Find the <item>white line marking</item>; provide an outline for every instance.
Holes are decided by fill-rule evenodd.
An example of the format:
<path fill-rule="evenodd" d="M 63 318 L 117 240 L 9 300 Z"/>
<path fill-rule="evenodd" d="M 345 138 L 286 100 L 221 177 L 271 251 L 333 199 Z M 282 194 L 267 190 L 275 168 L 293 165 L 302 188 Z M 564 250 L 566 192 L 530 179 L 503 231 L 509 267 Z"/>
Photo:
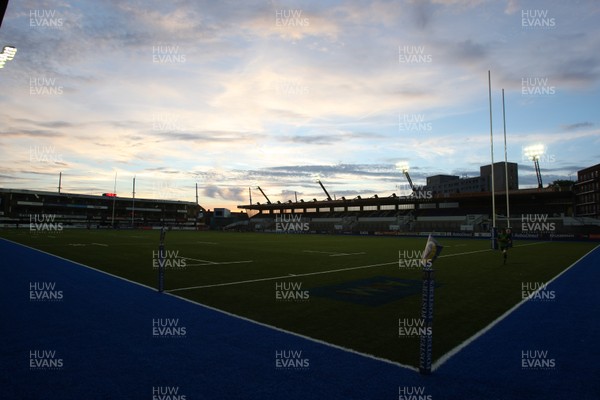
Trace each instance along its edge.
<path fill-rule="evenodd" d="M 346 352 L 418 372 L 419 368 L 395 362 L 390 360 L 329 343 L 316 339 L 253 320 L 215 308 L 205 305 L 183 297 L 175 295 L 169 292 L 181 290 L 190 289 L 190 288 L 169 290 L 163 293 L 179 299 L 216 312 L 251 323 L 294 336 Z M 520 306 L 527 300 L 523 300 L 508 311 L 485 328 L 438 359 L 432 366 L 432 372 L 437 369 L 457 353 L 486 332 Z M 68 262 L 142 287 L 155 291 L 155 288 L 85 265 L 20 243 L 15 242 L 5 238 L 0 238 L 2 240 L 37 251 Z M 547 283 L 548 284 L 552 282 L 600 246 L 600 245 L 591 250 L 554 278 Z M 391 263 L 377 264 L 372 266 L 354 267 L 354 269 L 396 264 L 396 261 Z M 549 242 L 535 242 L 535 243 L 519 245 L 513 247 L 518 247 L 539 244 Z M 335 272 L 343 270 L 331 270 L 312 274 Z M 268 278 L 265 280 L 274 279 L 282 279 L 278 277 L 276 278 Z M 223 286 L 229 284 L 221 284 L 217 286 Z M 447 256 L 460 255 L 458 254 L 453 254 Z M 493 249 L 488 249 L 485 251 L 490 251 Z M 292 275 L 295 276 L 303 276 L 301 275 Z"/>
<path fill-rule="evenodd" d="M 230 282 L 208 285 L 204 285 L 172 289 L 168 292 L 174 292 L 188 290 L 237 285 L 251 283 L 289 278 L 291 276 L 298 277 L 324 274 L 354 270 L 359 269 L 371 268 L 395 264 L 399 261 L 394 261 L 392 262 L 362 266 L 315 272 L 300 274 L 289 274 L 285 276 L 281 276 L 262 278 L 249 280 Z M 437 258 L 456 256 L 482 252 L 493 251 L 493 249 L 488 249 L 480 250 L 469 252 L 459 253 L 444 255 Z M 535 244 L 546 243 L 544 242 L 536 242 Z M 519 245 L 521 246 L 532 245 L 532 244 Z"/>
<path fill-rule="evenodd" d="M 488 249 L 479 250 L 473 251 L 460 253 L 456 253 L 444 255 L 439 256 L 438 258 L 453 257 L 453 256 L 466 255 L 484 252 L 493 251 L 495 251 L 494 250 L 490 248 Z M 521 247 L 534 245 L 546 243 L 548 242 L 534 242 L 536 243 L 532 243 L 517 245 L 512 247 Z"/>
<path fill-rule="evenodd" d="M 221 262 L 212 262 L 201 264 L 185 264 L 188 266 L 208 266 L 221 265 L 234 264 L 251 263 L 254 261 L 252 260 L 245 260 L 241 261 Z"/>
<path fill-rule="evenodd" d="M 155 292 L 157 291 L 157 289 L 135 281 L 130 280 L 126 278 L 112 274 L 108 272 L 71 260 L 65 258 L 54 254 L 49 253 L 45 251 L 31 247 L 21 243 L 15 242 L 5 238 L 0 238 L 0 240 L 4 240 L 17 245 L 48 255 L 67 262 L 73 264 L 95 271 L 99 273 L 107 275 L 130 283 L 149 289 Z"/>
<path fill-rule="evenodd" d="M 303 250 L 303 252 L 308 253 L 328 254 L 329 256 L 333 257 L 340 256 L 359 255 L 366 254 L 365 252 L 349 253 L 333 252 L 325 251 L 307 250 Z"/>
<path fill-rule="evenodd" d="M 188 264 L 186 265 L 193 266 L 200 266 L 215 265 L 236 264 L 247 263 L 251 263 L 254 261 L 253 260 L 231 261 L 219 262 L 215 262 L 207 260 L 204 260 L 187 257 L 180 257 L 181 259 L 188 260 L 198 261 L 204 263 L 202 264 Z"/>
<path fill-rule="evenodd" d="M 432 366 L 432 371 L 433 371 L 439 368 L 451 358 L 494 327 L 528 301 L 530 299 L 524 299 L 518 303 L 481 330 L 439 358 Z M 600 247 L 600 245 L 598 245 L 576 261 L 545 284 L 548 285 L 561 276 L 594 251 Z M 523 245 L 521 246 L 532 245 L 542 243 L 552 243 L 550 242 L 537 242 L 530 244 Z M 541 287 L 538 291 L 542 289 Z"/>
<path fill-rule="evenodd" d="M 90 243 L 93 245 L 101 246 L 105 247 L 108 247 L 108 244 L 100 243 Z"/>
<path fill-rule="evenodd" d="M 321 345 L 339 350 L 344 352 L 353 354 L 392 365 L 413 371 L 418 372 L 418 368 L 408 365 L 403 364 L 369 354 L 326 342 L 325 341 L 307 336 L 254 320 L 238 315 L 203 304 L 194 301 L 165 291 L 165 294 L 172 296 L 181 300 L 186 301 L 206 309 L 235 318 L 242 320 L 246 322 L 264 327 L 278 332 L 283 333 L 316 343 Z"/>
<path fill-rule="evenodd" d="M 282 333 L 290 335 L 348 353 L 382 362 L 388 364 L 418 372 L 418 368 L 411 366 L 395 362 L 387 359 L 350 349 L 296 333 L 250 319 L 205 305 L 186 298 L 169 293 L 165 291 L 164 294 L 172 296 L 183 301 L 191 303 L 195 305 L 224 315 L 235 318 L 273 330 Z M 4 240 L 19 246 L 22 246 L 65 261 L 77 265 L 130 283 L 139 286 L 143 287 L 156 292 L 156 288 L 151 287 L 101 270 L 70 260 L 64 258 L 32 247 L 3 238 L 0 238 L 0 240 Z"/>
<path fill-rule="evenodd" d="M 289 278 L 291 275 L 287 275 L 283 276 L 271 277 L 257 279 L 233 282 L 222 283 L 209 285 L 205 285 L 190 287 L 180 288 L 168 290 L 168 292 L 174 292 L 188 290 L 207 288 L 226 286 L 237 285 L 241 284 L 258 282 Z M 380 266 L 384 266 L 392 264 L 397 264 L 397 261 L 394 262 L 362 266 L 331 270 L 314 272 L 294 275 L 295 277 L 318 275 L 345 271 L 360 269 L 371 268 Z"/>
<path fill-rule="evenodd" d="M 202 262 L 208 264 L 214 264 L 214 262 L 207 260 L 198 259 L 187 257 L 179 257 L 186 260 L 190 260 Z"/>
<path fill-rule="evenodd" d="M 348 256 L 353 255 L 360 255 L 367 254 L 364 252 L 359 252 L 357 253 L 343 253 L 331 254 L 330 257 Z"/>

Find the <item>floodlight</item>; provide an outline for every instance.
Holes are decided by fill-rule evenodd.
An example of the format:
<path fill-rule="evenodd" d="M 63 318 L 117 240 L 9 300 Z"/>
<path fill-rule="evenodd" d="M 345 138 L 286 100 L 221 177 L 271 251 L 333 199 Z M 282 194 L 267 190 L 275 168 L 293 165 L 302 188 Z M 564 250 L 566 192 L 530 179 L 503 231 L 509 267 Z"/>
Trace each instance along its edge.
<path fill-rule="evenodd" d="M 400 162 L 396 163 L 396 168 L 404 173 L 409 171 L 409 165 L 407 161 L 398 161 Z"/>
<path fill-rule="evenodd" d="M 17 48 L 13 46 L 5 46 L 0 54 L 0 68 L 3 68 L 6 61 L 10 61 L 13 60 L 15 55 L 17 51 Z"/>
<path fill-rule="evenodd" d="M 524 148 L 524 154 L 531 160 L 539 160 L 539 159 L 545 152 L 545 146 L 542 144 L 538 144 L 534 145 L 528 146 Z"/>
<path fill-rule="evenodd" d="M 5 46 L 3 50 L 3 53 L 7 55 L 7 60 L 12 60 L 14 57 L 17 51 L 17 48 L 15 47 L 9 46 Z"/>
<path fill-rule="evenodd" d="M 541 156 L 545 153 L 545 146 L 542 144 L 537 144 L 526 147 L 523 149 L 524 153 L 529 159 L 533 161 L 534 165 L 539 188 L 541 189 L 543 186 L 540 167 L 539 166 L 539 160 Z"/>

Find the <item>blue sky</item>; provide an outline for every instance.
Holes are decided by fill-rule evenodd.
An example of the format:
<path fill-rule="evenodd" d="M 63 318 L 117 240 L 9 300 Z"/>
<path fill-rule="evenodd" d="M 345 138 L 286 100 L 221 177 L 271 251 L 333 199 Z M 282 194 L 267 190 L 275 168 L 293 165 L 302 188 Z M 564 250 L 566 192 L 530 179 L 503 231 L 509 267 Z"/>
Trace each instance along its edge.
<path fill-rule="evenodd" d="M 409 162 L 414 183 L 424 184 L 426 176 L 442 173 L 477 177 L 480 165 L 490 163 L 488 89 L 488 69 L 492 76 L 495 161 L 503 160 L 501 88 L 505 89 L 509 161 L 519 163 L 520 188 L 536 186 L 533 164 L 523 157 L 523 147 L 541 143 L 547 148 L 540 164 L 545 182 L 576 177 L 576 171 L 599 162 L 600 3 L 596 1 L 441 0 L 421 1 L 150 1 L 13 1 L 9 4 L 0 33 L 0 43 L 18 46 L 18 54 L 0 72 L 0 187 L 56 190 L 59 172 L 63 173 L 63 192 L 95 194 L 112 191 L 116 172 L 118 195 L 131 197 L 132 179 L 136 176 L 136 197 L 195 200 L 194 186 L 198 183 L 201 204 L 208 208 L 229 207 L 248 203 L 248 187 L 260 186 L 275 200 L 324 198 L 315 179 L 321 179 L 335 196 L 409 194 L 405 179 L 395 166 L 399 161 Z M 261 200 L 254 190 L 253 201 Z"/>

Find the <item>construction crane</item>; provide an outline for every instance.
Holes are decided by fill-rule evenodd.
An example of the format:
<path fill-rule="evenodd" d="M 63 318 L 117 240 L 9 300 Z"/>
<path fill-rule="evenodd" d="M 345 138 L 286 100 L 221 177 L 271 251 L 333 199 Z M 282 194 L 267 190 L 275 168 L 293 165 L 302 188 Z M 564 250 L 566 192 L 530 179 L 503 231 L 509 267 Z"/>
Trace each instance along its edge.
<path fill-rule="evenodd" d="M 408 172 L 409 170 L 409 166 L 407 162 L 400 162 L 396 165 L 398 169 L 402 171 L 406 178 L 412 191 L 415 192 L 417 191 Z"/>
<path fill-rule="evenodd" d="M 541 172 L 539 164 L 539 157 L 535 157 L 533 160 L 537 178 L 538 186 L 539 189 L 543 188 L 542 178 L 541 176 Z"/>
<path fill-rule="evenodd" d="M 327 200 L 330 201 L 333 199 L 331 197 L 320 180 L 317 181 L 323 190 L 327 197 Z"/>
<path fill-rule="evenodd" d="M 272 204 L 268 197 L 267 196 L 264 192 L 260 187 L 259 185 L 257 188 L 261 193 L 263 195 L 267 202 L 267 204 Z"/>
<path fill-rule="evenodd" d="M 416 192 L 416 189 L 409 175 L 408 170 L 408 169 L 404 170 L 403 171 L 403 172 L 409 184 L 412 191 L 415 192 Z"/>

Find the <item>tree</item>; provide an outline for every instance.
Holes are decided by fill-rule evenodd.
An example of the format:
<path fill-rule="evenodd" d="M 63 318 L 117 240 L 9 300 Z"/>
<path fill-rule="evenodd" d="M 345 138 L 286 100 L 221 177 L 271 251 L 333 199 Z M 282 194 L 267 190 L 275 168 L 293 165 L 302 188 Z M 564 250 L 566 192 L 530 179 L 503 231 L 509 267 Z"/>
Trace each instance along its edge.
<path fill-rule="evenodd" d="M 571 191 L 575 182 L 570 180 L 556 180 L 549 184 L 548 183 L 548 188 L 553 188 L 557 191 Z"/>

